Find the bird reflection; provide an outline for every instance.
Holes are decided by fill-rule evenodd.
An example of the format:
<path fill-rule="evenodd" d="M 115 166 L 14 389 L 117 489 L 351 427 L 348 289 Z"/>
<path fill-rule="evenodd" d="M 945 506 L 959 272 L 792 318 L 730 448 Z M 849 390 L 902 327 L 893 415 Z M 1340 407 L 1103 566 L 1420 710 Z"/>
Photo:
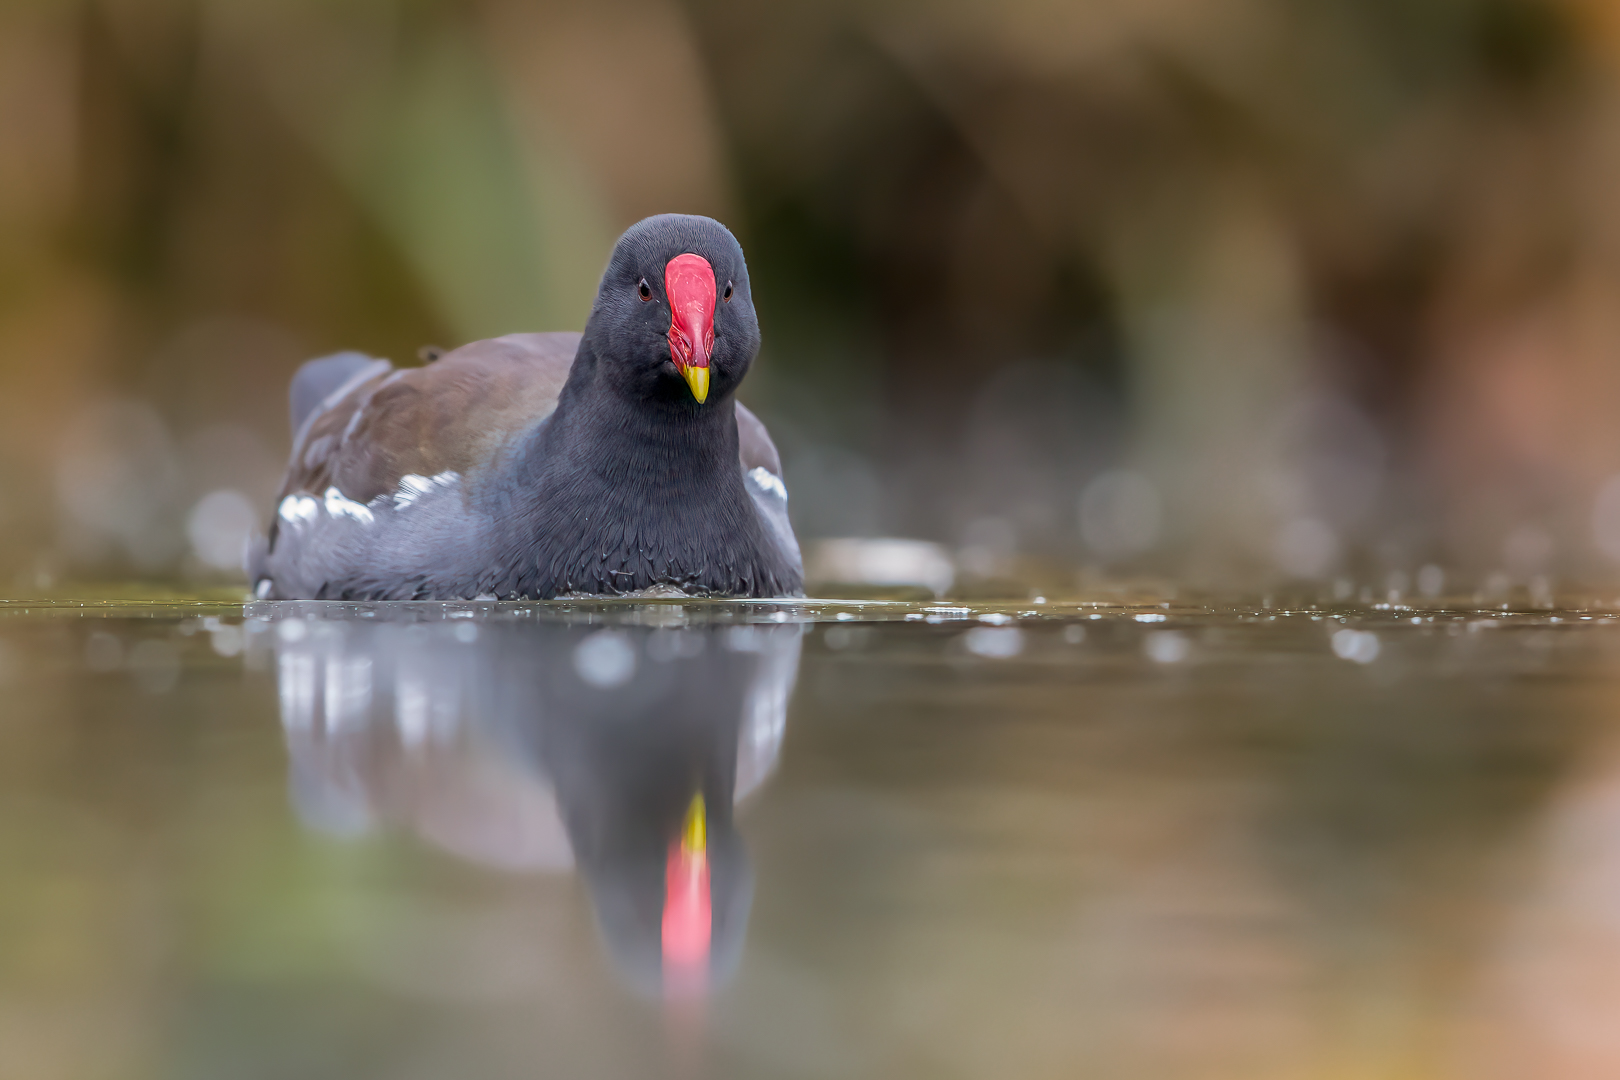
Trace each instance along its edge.
<path fill-rule="evenodd" d="M 513 872 L 578 870 L 587 886 L 604 942 L 618 970 L 638 990 L 665 995 L 699 994 L 725 980 L 739 962 L 752 896 L 752 870 L 733 822 L 734 805 L 767 777 L 776 762 L 799 658 L 800 632 L 795 625 L 619 627 L 534 623 L 519 617 L 429 621 L 417 610 L 385 622 L 278 616 L 260 637 L 273 643 L 293 805 L 310 827 L 352 837 L 386 825 L 406 825 L 425 841 L 470 862 Z"/>

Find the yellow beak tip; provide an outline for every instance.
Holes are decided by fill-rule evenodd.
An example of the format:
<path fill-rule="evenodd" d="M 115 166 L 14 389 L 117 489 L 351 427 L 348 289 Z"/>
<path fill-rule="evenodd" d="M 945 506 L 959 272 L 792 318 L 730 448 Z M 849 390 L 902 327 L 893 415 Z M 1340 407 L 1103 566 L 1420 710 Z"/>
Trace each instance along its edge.
<path fill-rule="evenodd" d="M 688 853 L 698 853 L 706 850 L 706 810 L 702 794 L 698 792 L 689 805 L 682 828 L 682 846 Z"/>
<path fill-rule="evenodd" d="M 709 366 L 692 366 L 681 369 L 681 373 L 689 386 L 696 401 L 700 404 L 705 403 L 709 387 Z"/>

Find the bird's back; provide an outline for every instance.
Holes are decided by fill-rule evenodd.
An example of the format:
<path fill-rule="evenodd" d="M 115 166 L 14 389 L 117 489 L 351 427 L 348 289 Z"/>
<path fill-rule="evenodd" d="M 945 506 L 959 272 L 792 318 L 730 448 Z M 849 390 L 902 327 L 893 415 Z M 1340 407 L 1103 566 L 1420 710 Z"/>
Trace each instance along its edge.
<path fill-rule="evenodd" d="M 488 542 L 509 453 L 554 411 L 581 341 L 577 332 L 515 334 L 467 344 L 420 368 L 403 369 L 353 353 L 309 362 L 293 381 L 295 439 L 267 543 L 248 555 L 248 572 L 260 596 L 398 599 L 476 595 L 501 575 Z M 797 564 L 798 552 L 787 517 L 779 456 L 762 422 L 739 403 L 736 407 L 740 464 L 758 513 L 775 541 Z"/>
<path fill-rule="evenodd" d="M 579 333 L 560 332 L 513 335 L 478 341 L 452 351 L 426 367 L 410 369 L 379 368 L 307 419 L 294 447 L 281 494 L 321 493 L 334 486 L 348 499 L 365 504 L 382 495 L 395 493 L 406 476 L 432 477 L 451 472 L 468 478 L 497 456 L 502 445 L 531 428 L 554 409 L 578 347 Z"/>

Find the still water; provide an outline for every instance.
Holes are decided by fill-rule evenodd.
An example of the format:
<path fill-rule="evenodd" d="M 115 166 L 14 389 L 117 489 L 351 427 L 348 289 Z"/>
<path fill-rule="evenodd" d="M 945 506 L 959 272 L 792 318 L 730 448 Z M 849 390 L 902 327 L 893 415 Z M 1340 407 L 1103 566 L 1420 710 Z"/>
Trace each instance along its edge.
<path fill-rule="evenodd" d="M 0 1078 L 700 1077 L 1501 1078 L 1620 1076 L 1620 618 L 1602 611 L 828 603 L 97 604 L 0 602 Z"/>

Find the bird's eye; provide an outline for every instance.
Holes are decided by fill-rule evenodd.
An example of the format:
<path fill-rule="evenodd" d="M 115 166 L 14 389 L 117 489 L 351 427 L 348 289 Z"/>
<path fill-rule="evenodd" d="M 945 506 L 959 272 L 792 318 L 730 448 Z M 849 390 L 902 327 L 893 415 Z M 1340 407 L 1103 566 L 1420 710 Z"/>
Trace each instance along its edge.
<path fill-rule="evenodd" d="M 722 297 L 722 301 L 728 301 L 732 298 L 733 292 L 733 282 L 728 281 L 725 287 Z"/>
<path fill-rule="evenodd" d="M 640 297 L 643 302 L 649 301 L 652 297 L 652 291 L 645 277 L 638 282 L 638 292 Z"/>

